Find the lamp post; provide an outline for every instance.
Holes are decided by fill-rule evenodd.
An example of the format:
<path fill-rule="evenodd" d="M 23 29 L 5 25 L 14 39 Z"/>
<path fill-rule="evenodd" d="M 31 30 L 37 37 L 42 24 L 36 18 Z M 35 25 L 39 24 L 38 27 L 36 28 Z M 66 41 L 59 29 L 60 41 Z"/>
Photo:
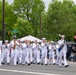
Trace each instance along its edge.
<path fill-rule="evenodd" d="M 4 44 L 5 38 L 5 30 L 4 19 L 4 10 L 5 0 L 2 0 L 2 40 Z"/>

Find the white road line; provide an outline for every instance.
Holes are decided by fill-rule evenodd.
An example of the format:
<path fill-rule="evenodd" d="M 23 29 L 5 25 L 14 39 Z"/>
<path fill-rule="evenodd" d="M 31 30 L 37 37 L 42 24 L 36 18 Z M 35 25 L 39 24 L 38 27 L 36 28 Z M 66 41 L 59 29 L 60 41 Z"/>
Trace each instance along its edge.
<path fill-rule="evenodd" d="M 56 74 L 44 73 L 34 72 L 26 71 L 14 70 L 4 69 L 0 69 L 0 71 L 11 72 L 18 73 L 29 74 L 42 75 L 59 75 L 61 74 Z"/>

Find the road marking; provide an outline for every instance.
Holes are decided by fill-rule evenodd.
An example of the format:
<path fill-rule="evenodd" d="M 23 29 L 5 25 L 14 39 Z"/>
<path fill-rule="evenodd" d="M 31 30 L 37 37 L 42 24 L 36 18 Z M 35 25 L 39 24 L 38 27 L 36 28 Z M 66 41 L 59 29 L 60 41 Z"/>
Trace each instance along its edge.
<path fill-rule="evenodd" d="M 18 73 L 29 74 L 42 75 L 59 75 L 61 74 L 56 74 L 44 73 L 34 72 L 26 71 L 14 70 L 4 69 L 0 69 L 0 71 L 11 72 Z"/>

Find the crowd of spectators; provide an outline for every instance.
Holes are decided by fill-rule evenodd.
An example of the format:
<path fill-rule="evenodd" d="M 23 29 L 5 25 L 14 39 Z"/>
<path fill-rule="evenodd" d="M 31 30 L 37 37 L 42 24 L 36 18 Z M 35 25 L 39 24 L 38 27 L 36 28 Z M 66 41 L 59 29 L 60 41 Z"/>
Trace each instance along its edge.
<path fill-rule="evenodd" d="M 70 43 L 72 44 L 67 44 L 67 49 L 68 47 L 67 54 L 67 59 L 70 61 L 76 61 L 76 43 Z"/>

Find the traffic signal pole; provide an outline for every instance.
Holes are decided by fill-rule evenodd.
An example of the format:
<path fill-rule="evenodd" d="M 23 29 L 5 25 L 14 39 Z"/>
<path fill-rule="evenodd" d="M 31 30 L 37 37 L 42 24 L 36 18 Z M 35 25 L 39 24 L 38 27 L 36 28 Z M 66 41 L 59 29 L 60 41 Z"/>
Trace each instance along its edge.
<path fill-rule="evenodd" d="M 4 44 L 5 38 L 5 28 L 4 25 L 5 27 L 4 22 L 4 10 L 5 0 L 2 0 L 2 40 Z"/>

